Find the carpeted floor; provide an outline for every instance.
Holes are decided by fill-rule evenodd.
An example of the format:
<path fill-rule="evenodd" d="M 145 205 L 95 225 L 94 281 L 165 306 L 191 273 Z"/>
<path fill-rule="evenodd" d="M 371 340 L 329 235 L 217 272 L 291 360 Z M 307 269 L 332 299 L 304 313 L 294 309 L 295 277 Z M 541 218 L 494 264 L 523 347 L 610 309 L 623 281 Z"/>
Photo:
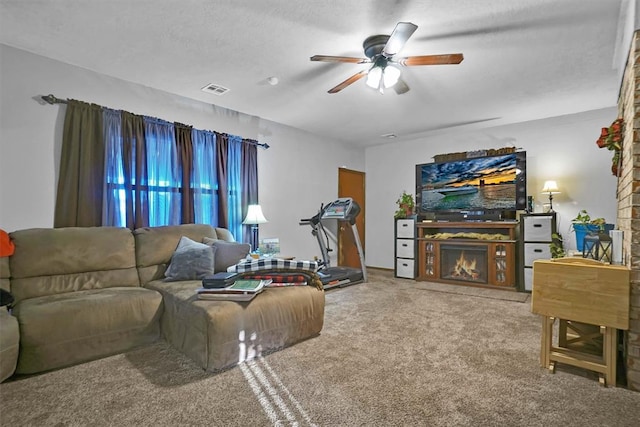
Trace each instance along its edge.
<path fill-rule="evenodd" d="M 23 378 L 15 378 L 0 385 L 0 425 L 5 426 L 152 426 L 199 425 L 206 426 L 624 426 L 638 426 L 640 418 L 640 394 L 623 388 L 602 388 L 594 375 L 578 369 L 559 368 L 555 375 L 539 367 L 540 319 L 531 313 L 527 294 L 424 283 L 390 278 L 386 273 L 370 273 L 369 283 L 328 290 L 324 330 L 320 336 L 221 373 L 205 373 L 163 342 L 122 354 L 60 370 Z"/>

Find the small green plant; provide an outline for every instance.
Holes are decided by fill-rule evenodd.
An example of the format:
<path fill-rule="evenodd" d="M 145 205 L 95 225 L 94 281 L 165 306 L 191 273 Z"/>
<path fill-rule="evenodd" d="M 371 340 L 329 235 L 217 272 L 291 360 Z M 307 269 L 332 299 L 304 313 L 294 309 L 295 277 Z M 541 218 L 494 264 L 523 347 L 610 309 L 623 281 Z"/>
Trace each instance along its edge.
<path fill-rule="evenodd" d="M 415 203 L 413 195 L 403 191 L 399 198 L 396 201 L 398 208 L 394 214 L 394 218 L 398 219 L 401 218 L 406 218 L 413 214 L 413 210 L 415 206 Z"/>
<path fill-rule="evenodd" d="M 579 225 L 593 225 L 598 227 L 602 231 L 604 231 L 606 220 L 601 217 L 592 219 L 586 210 L 582 208 L 579 212 L 576 217 L 572 219 L 572 226 Z"/>
<path fill-rule="evenodd" d="M 550 250 L 552 258 L 561 258 L 566 256 L 563 244 L 563 239 L 561 233 L 552 233 L 552 241 L 549 245 Z"/>

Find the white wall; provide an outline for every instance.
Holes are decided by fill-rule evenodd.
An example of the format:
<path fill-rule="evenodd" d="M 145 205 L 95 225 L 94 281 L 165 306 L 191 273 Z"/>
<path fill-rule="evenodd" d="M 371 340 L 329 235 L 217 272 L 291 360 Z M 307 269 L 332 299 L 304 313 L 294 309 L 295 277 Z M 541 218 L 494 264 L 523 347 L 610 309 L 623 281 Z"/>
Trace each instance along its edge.
<path fill-rule="evenodd" d="M 280 237 L 282 253 L 304 258 L 321 255 L 309 227 L 300 226 L 297 221 L 316 213 L 321 202 L 328 202 L 337 197 L 337 169 L 342 166 L 367 173 L 366 264 L 374 267 L 393 268 L 393 214 L 396 208 L 395 201 L 402 190 L 415 191 L 415 164 L 432 161 L 434 155 L 452 152 L 516 145 L 528 152 L 528 193 L 535 197 L 538 212 L 544 197 L 539 192 L 545 180 L 556 179 L 564 192 L 554 198 L 554 207 L 559 213 L 560 229 L 570 247 L 574 247 L 568 223 L 582 207 L 595 216 L 602 216 L 611 222 L 616 221 L 615 178 L 610 173 L 611 153 L 594 145 L 602 127 L 607 126 L 616 118 L 616 108 L 480 130 L 438 131 L 417 140 L 400 143 L 394 142 L 362 150 L 345 148 L 339 143 L 275 123 L 116 79 L 9 47 L 0 44 L 0 228 L 10 231 L 26 228 L 52 226 L 64 110 L 64 106 L 43 104 L 39 97 L 51 93 L 61 98 L 73 98 L 114 108 L 190 124 L 194 127 L 235 134 L 269 143 L 270 150 L 259 150 L 260 203 L 269 222 L 260 227 L 261 237 Z"/>
<path fill-rule="evenodd" d="M 393 236 L 393 214 L 397 208 L 395 201 L 404 189 L 415 194 L 415 164 L 433 162 L 433 156 L 447 153 L 514 146 L 527 152 L 527 193 L 535 198 L 535 212 L 543 212 L 543 203 L 548 203 L 548 197 L 540 193 L 545 180 L 553 179 L 557 181 L 562 193 L 554 196 L 553 206 L 558 215 L 558 231 L 563 235 L 567 249 L 575 249 L 574 235 L 570 231 L 570 220 L 582 209 L 586 209 L 594 217 L 604 217 L 609 222 L 616 223 L 616 177 L 610 173 L 612 152 L 597 147 L 595 142 L 599 137 L 601 128 L 609 126 L 617 116 L 617 107 L 605 109 L 546 119 L 478 130 L 435 132 L 429 136 L 408 142 L 384 144 L 366 149 L 367 199 L 367 227 L 366 231 L 367 253 L 367 265 L 376 267 L 393 268 L 394 245 Z"/>
<path fill-rule="evenodd" d="M 53 220 L 64 111 L 64 105 L 47 105 L 39 97 L 50 93 L 60 98 L 72 98 L 130 112 L 189 124 L 199 128 L 234 134 L 268 143 L 272 148 L 258 151 L 259 201 L 269 222 L 260 227 L 260 237 L 280 237 L 282 253 L 302 258 L 312 258 L 321 253 L 309 227 L 298 225 L 299 219 L 314 215 L 321 203 L 336 199 L 338 167 L 345 165 L 354 170 L 364 170 L 364 150 L 345 148 L 339 143 L 269 121 L 113 78 L 0 44 L 0 228 L 8 231 L 36 227 L 52 227 Z"/>

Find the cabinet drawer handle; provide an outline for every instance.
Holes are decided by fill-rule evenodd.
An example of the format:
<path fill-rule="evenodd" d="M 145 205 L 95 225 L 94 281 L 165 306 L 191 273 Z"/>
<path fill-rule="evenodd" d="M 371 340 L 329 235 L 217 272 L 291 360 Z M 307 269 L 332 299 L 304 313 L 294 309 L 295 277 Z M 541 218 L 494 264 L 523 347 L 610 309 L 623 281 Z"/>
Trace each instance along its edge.
<path fill-rule="evenodd" d="M 402 244 L 403 247 L 407 247 L 408 245 L 405 243 Z"/>
<path fill-rule="evenodd" d="M 400 225 L 403 227 L 408 227 L 408 224 L 404 223 Z"/>
<path fill-rule="evenodd" d="M 543 252 L 543 250 L 541 249 L 534 249 L 534 252 L 539 253 Z"/>
<path fill-rule="evenodd" d="M 401 264 L 405 267 L 408 267 L 408 264 L 405 263 Z"/>
<path fill-rule="evenodd" d="M 534 224 L 533 227 L 538 227 L 538 228 L 542 227 L 542 224 Z"/>

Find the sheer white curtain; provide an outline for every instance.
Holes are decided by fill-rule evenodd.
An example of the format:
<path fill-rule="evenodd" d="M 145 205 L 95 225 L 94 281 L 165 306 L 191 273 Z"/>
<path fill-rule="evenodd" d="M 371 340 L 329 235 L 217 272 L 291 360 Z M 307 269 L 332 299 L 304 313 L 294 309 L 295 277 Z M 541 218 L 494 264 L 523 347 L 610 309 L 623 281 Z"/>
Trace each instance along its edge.
<path fill-rule="evenodd" d="M 194 199 L 194 208 L 195 222 L 205 224 L 218 225 L 218 191 L 219 187 L 217 178 L 216 167 L 216 136 L 215 132 L 193 129 L 192 133 L 193 155 L 192 184 Z"/>
<path fill-rule="evenodd" d="M 126 224 L 126 204 L 124 186 L 123 151 L 121 132 L 121 111 L 103 108 L 103 132 L 105 144 L 105 177 L 103 197 L 103 213 L 102 224 L 110 226 L 119 226 L 124 227 Z"/>
<path fill-rule="evenodd" d="M 228 157 L 227 161 L 228 171 L 228 201 L 229 223 L 229 228 L 235 237 L 237 241 L 244 241 L 243 237 L 242 214 L 242 147 L 243 141 L 241 137 L 233 135 L 228 135 Z"/>
<path fill-rule="evenodd" d="M 181 167 L 179 163 L 175 138 L 174 124 L 160 119 L 144 116 L 144 125 L 147 159 L 149 210 L 149 226 L 172 225 L 178 225 L 181 221 L 180 211 L 181 207 L 181 195 L 179 190 L 182 185 L 181 180 Z"/>

